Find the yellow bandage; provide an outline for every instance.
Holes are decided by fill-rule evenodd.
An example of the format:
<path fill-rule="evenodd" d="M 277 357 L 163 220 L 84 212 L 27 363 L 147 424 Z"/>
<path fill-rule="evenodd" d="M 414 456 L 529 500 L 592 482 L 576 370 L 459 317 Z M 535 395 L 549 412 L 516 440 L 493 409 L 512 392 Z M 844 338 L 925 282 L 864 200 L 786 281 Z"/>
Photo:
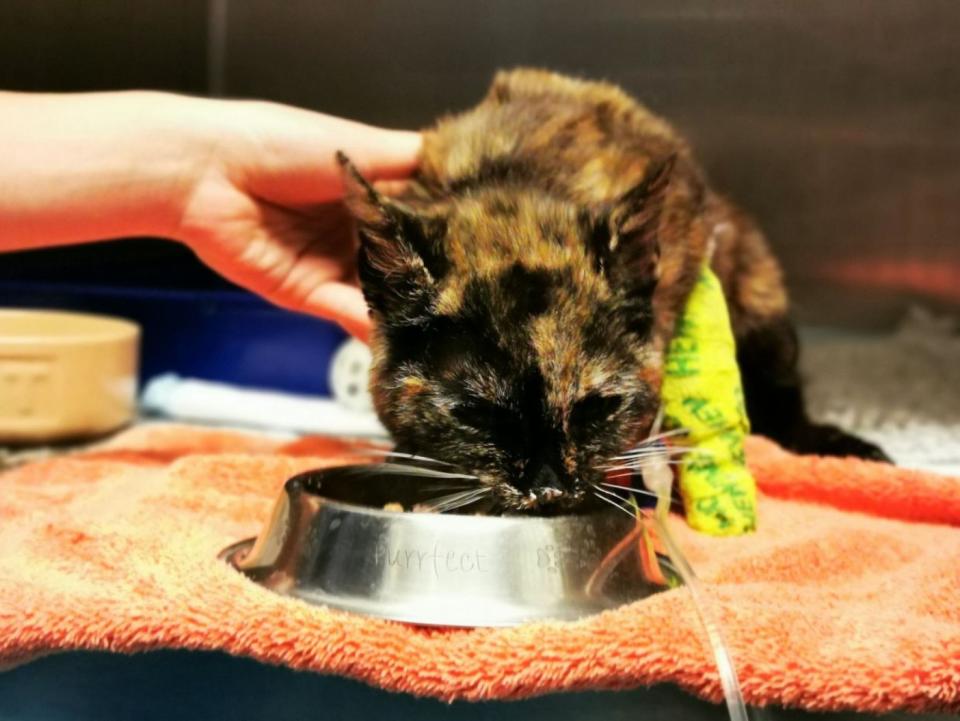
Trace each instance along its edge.
<path fill-rule="evenodd" d="M 665 427 L 670 428 L 686 428 L 690 433 L 677 441 L 696 448 L 688 454 L 679 472 L 679 483 L 688 522 L 695 529 L 715 535 L 734 535 L 756 530 L 756 483 L 745 464 L 743 441 L 749 431 L 734 340 L 724 296 L 719 280 L 708 267 L 704 267 L 687 303 L 686 310 L 667 349 L 662 390 Z"/>

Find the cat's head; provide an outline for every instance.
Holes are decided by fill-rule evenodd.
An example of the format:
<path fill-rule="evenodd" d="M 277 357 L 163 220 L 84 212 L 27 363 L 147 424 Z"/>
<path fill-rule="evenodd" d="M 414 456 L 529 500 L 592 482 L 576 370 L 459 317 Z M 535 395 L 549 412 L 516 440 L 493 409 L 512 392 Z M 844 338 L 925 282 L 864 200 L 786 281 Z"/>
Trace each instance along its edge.
<path fill-rule="evenodd" d="M 651 167 L 643 181 L 607 208 L 583 208 L 537 193 L 503 189 L 478 190 L 442 203 L 418 206 L 388 199 L 372 188 L 342 154 L 348 205 L 356 218 L 360 240 L 359 275 L 374 321 L 371 389 L 377 412 L 400 448 L 457 464 L 493 488 L 501 510 L 565 510 L 588 504 L 594 496 L 589 484 L 599 482 L 610 459 L 644 439 L 659 408 L 660 358 L 651 341 L 653 322 L 651 299 L 659 274 L 657 226 L 673 159 Z"/>

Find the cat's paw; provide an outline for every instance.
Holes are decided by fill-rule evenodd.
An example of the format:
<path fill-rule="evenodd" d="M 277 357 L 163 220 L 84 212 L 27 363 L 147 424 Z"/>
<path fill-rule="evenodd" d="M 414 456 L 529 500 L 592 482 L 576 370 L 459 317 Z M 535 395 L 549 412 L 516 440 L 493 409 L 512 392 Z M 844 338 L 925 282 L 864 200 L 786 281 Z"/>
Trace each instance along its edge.
<path fill-rule="evenodd" d="M 800 429 L 786 446 L 797 453 L 842 457 L 855 457 L 867 460 L 892 464 L 893 460 L 878 446 L 832 425 L 819 425 L 811 424 Z"/>

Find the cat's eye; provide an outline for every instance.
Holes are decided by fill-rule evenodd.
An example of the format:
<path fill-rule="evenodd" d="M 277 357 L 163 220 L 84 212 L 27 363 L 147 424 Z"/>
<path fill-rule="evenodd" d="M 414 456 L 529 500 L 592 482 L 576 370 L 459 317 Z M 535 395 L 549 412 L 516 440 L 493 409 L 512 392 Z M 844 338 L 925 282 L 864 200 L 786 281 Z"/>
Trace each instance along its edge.
<path fill-rule="evenodd" d="M 462 424 L 471 428 L 482 431 L 493 429 L 503 429 L 514 427 L 518 424 L 518 419 L 515 413 L 510 409 L 493 402 L 483 399 L 470 399 L 454 407 L 450 413 Z"/>
<path fill-rule="evenodd" d="M 598 393 L 590 393 L 573 405 L 570 415 L 570 425 L 576 427 L 598 424 L 608 420 L 623 405 L 623 397 L 618 395 L 602 395 Z"/>

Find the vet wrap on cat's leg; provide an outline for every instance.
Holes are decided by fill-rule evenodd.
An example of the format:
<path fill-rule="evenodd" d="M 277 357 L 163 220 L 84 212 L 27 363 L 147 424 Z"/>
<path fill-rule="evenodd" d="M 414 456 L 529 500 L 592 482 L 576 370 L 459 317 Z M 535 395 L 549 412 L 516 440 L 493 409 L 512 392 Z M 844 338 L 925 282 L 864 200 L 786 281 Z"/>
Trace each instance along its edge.
<path fill-rule="evenodd" d="M 756 484 L 745 462 L 743 442 L 750 429 L 745 407 L 733 335 L 721 284 L 706 265 L 702 270 L 667 350 L 662 391 L 665 427 L 687 429 L 685 444 L 694 447 L 679 469 L 679 483 L 688 523 L 698 530 L 717 535 L 734 535 L 753 531 L 756 527 Z"/>

